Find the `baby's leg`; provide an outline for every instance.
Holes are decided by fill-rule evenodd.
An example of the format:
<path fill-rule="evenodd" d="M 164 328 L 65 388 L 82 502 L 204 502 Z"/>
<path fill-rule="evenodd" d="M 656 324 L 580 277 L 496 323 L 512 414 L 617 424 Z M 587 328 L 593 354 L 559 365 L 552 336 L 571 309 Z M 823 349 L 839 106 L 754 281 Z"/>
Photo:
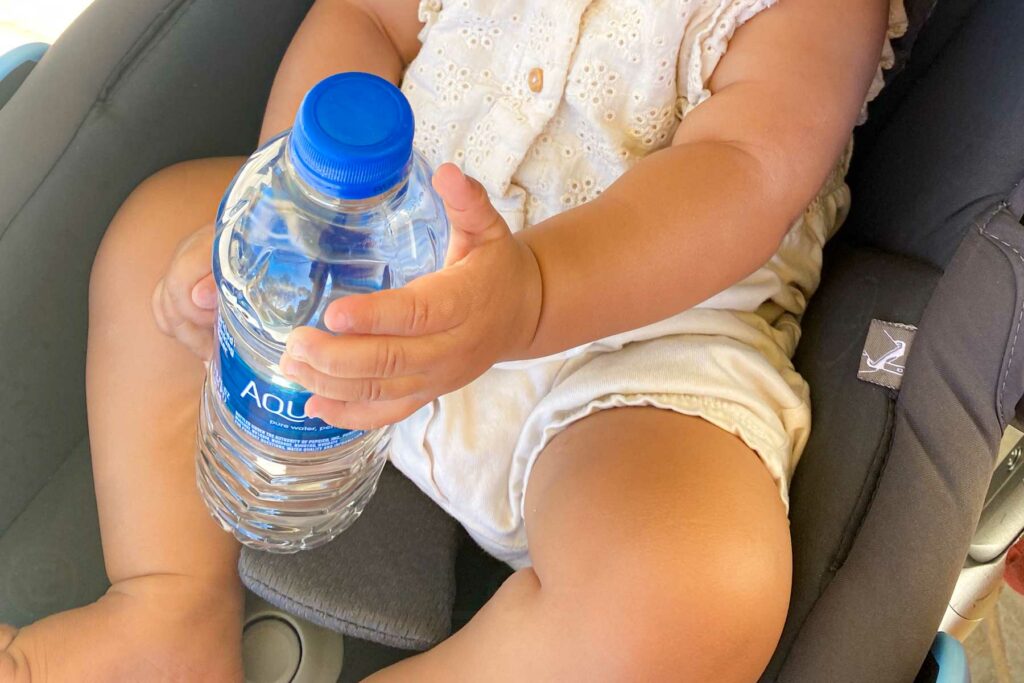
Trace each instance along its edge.
<path fill-rule="evenodd" d="M 372 678 L 375 683 L 387 681 L 712 681 L 749 683 L 757 679 L 776 646 L 788 608 L 791 568 L 788 522 L 775 485 L 762 463 L 740 440 L 702 420 L 652 408 L 620 408 L 599 412 L 572 425 L 551 441 L 533 469 L 527 496 L 526 522 L 534 567 L 515 573 L 466 627 L 431 651 L 398 664 Z"/>
<path fill-rule="evenodd" d="M 0 633 L 0 681 L 167 680 L 240 680 L 240 631 L 242 596 L 235 569 L 237 545 L 210 517 L 197 493 L 193 463 L 198 402 L 204 372 L 202 362 L 156 328 L 149 305 L 154 287 L 165 271 L 178 242 L 214 217 L 217 203 L 241 159 L 211 159 L 180 164 L 160 172 L 137 188 L 114 218 L 96 258 L 91 281 L 87 376 L 87 394 L 91 446 L 106 569 L 112 585 L 108 593 L 95 604 L 50 617 L 17 632 Z"/>

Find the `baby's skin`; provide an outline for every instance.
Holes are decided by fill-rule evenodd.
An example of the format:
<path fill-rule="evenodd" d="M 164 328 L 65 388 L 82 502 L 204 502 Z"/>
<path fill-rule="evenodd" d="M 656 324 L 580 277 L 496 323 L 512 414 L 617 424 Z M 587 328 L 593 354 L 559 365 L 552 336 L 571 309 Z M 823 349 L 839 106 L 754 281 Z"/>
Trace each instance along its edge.
<path fill-rule="evenodd" d="M 812 199 L 849 139 L 881 52 L 889 0 L 783 0 L 740 27 L 710 80 L 711 96 L 681 121 L 671 145 L 645 157 L 595 199 L 513 235 L 478 182 L 449 163 L 437 169 L 433 183 L 445 202 L 453 232 L 446 267 L 401 289 L 345 298 L 332 303 L 324 317 L 331 333 L 305 328 L 292 333 L 281 368 L 315 394 L 306 411 L 340 427 L 363 429 L 397 422 L 435 398 L 468 384 L 498 361 L 537 358 L 649 324 L 694 306 L 742 279 L 770 259 L 791 223 Z M 441 645 L 372 676 L 374 681 L 673 680 L 752 681 L 770 658 L 785 620 L 791 574 L 788 523 L 773 480 L 742 441 L 698 418 L 647 408 L 619 408 L 583 419 L 555 437 L 535 464 L 525 504 L 532 567 L 515 572 L 471 623 Z M 242 595 L 235 568 L 238 545 L 210 519 L 195 489 L 192 463 L 202 362 L 211 352 L 215 294 L 210 272 L 211 225 L 218 199 L 242 159 L 209 159 L 175 165 L 143 183 L 122 206 L 105 238 L 92 273 L 87 383 L 91 444 L 109 590 L 98 602 L 18 629 L 0 627 L 0 683 L 79 681 L 239 681 Z M 295 37 L 277 75 L 264 120 L 263 141 L 288 127 L 304 92 L 323 77 L 340 71 L 367 70 L 397 83 L 419 50 L 417 0 L 317 0 Z M 613 497 L 619 510 L 615 516 L 596 514 Z"/>

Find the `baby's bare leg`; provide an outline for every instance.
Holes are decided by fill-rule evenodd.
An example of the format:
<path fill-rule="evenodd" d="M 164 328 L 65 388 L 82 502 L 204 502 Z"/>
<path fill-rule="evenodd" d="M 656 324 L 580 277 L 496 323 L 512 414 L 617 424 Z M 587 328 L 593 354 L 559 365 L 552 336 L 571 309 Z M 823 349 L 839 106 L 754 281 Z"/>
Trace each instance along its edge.
<path fill-rule="evenodd" d="M 87 383 L 90 435 L 107 573 L 113 583 L 139 576 L 170 573 L 218 583 L 234 578 L 238 545 L 214 523 L 196 491 L 193 459 L 199 394 L 205 372 L 202 362 L 178 342 L 159 333 L 150 306 L 155 285 L 165 273 L 177 244 L 199 227 L 214 220 L 217 204 L 242 159 L 228 158 L 189 162 L 168 168 L 142 184 L 122 207 L 109 229 L 96 260 L 91 281 Z"/>
<path fill-rule="evenodd" d="M 200 389 L 204 374 L 202 362 L 177 342 L 161 334 L 155 325 L 150 304 L 154 286 L 166 270 L 177 243 L 215 216 L 216 204 L 242 159 L 228 158 L 187 162 L 164 170 L 142 184 L 121 207 L 104 238 L 92 272 L 87 371 L 87 396 L 93 464 L 106 568 L 113 587 L 94 605 L 56 615 L 21 630 L 11 641 L 0 633 L 0 681 L 129 680 L 240 680 L 240 635 L 242 595 L 236 573 L 237 543 L 211 519 L 197 493 L 194 472 L 195 434 Z"/>
<path fill-rule="evenodd" d="M 767 469 L 739 439 L 701 419 L 652 408 L 618 408 L 599 412 L 572 425 L 553 439 L 533 469 L 526 499 L 526 521 L 534 567 L 514 573 L 466 627 L 432 650 L 378 673 L 371 681 L 445 681 L 708 681 L 741 683 L 756 680 L 774 651 L 786 616 L 791 578 L 790 539 L 785 511 Z"/>

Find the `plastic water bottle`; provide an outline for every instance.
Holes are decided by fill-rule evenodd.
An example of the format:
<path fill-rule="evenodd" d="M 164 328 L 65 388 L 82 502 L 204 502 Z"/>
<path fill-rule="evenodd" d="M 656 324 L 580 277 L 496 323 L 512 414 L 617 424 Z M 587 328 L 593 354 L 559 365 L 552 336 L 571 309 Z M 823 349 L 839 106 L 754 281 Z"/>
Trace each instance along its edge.
<path fill-rule="evenodd" d="M 374 75 L 352 72 L 329 77 L 312 88 L 302 102 L 293 128 L 258 149 L 239 171 L 222 200 L 217 217 L 213 264 L 218 290 L 217 351 L 209 364 L 198 425 L 197 484 L 214 517 L 243 543 L 262 550 L 292 552 L 325 544 L 356 520 L 374 491 L 385 460 L 391 428 L 363 431 L 341 429 L 305 414 L 305 404 L 311 394 L 282 375 L 278 365 L 289 333 L 298 326 L 323 327 L 323 314 L 329 302 L 346 295 L 399 287 L 442 266 L 448 240 L 448 225 L 441 201 L 431 188 L 429 166 L 412 148 L 414 122 L 411 106 L 395 86 Z"/>

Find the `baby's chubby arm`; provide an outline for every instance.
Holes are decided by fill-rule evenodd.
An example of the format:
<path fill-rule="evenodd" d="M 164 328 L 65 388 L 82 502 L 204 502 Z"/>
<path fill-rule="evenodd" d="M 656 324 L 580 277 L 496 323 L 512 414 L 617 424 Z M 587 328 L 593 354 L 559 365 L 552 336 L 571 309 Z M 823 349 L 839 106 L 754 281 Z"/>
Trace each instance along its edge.
<path fill-rule="evenodd" d="M 671 146 L 645 158 L 593 200 L 512 236 L 480 185 L 449 164 L 438 169 L 433 182 L 445 201 L 452 224 L 452 243 L 446 268 L 400 289 L 338 299 L 325 312 L 325 322 L 336 335 L 300 327 L 291 336 L 281 369 L 315 393 L 305 410 L 343 428 L 368 428 L 400 420 L 428 401 L 467 384 L 497 361 L 539 357 L 664 319 L 709 298 L 756 270 L 772 256 L 795 217 L 803 211 L 835 164 L 848 138 L 881 55 L 888 0 L 782 0 L 738 29 L 708 86 L 712 94 L 681 122 Z"/>
<path fill-rule="evenodd" d="M 880 57 L 889 0 L 782 0 L 738 29 L 709 83 L 713 95 L 682 120 L 671 147 L 646 157 L 594 201 L 557 216 L 521 234 L 536 255 L 542 275 L 544 295 L 536 333 L 528 347 L 511 352 L 514 357 L 541 356 L 660 320 L 696 305 L 755 271 L 773 255 L 790 225 L 816 194 L 847 142 Z"/>

